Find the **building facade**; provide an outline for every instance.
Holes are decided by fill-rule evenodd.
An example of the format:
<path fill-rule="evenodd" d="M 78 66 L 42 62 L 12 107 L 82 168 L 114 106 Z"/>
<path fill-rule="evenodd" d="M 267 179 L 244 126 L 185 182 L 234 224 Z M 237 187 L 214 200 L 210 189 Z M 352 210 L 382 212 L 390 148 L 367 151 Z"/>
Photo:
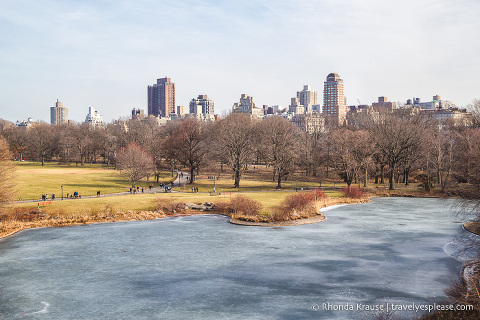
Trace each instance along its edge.
<path fill-rule="evenodd" d="M 143 109 L 135 108 L 133 109 L 132 110 L 132 120 L 141 120 L 145 118 L 144 111 Z"/>
<path fill-rule="evenodd" d="M 263 110 L 262 108 L 258 108 L 256 107 L 254 102 L 253 101 L 253 97 L 251 97 L 247 94 L 241 94 L 241 97 L 239 102 L 234 104 L 232 108 L 232 112 L 242 113 L 246 113 L 251 115 L 254 118 L 259 119 L 263 117 Z"/>
<path fill-rule="evenodd" d="M 56 106 L 50 108 L 50 112 L 51 122 L 52 125 L 59 124 L 64 124 L 68 123 L 68 108 L 64 107 L 62 103 L 57 99 Z"/>
<path fill-rule="evenodd" d="M 175 83 L 172 83 L 170 78 L 167 77 L 163 78 L 157 79 L 157 83 L 150 86 L 148 86 L 148 115 L 167 117 L 172 113 L 175 113 Z"/>
<path fill-rule="evenodd" d="M 302 91 L 298 91 L 297 93 L 297 97 L 299 101 L 299 104 L 304 106 L 305 110 L 306 113 L 310 113 L 314 110 L 312 109 L 314 105 L 317 105 L 317 92 L 315 91 L 311 91 L 310 86 L 308 85 L 304 85 L 304 87 Z"/>
<path fill-rule="evenodd" d="M 288 112 L 294 114 L 304 114 L 305 112 L 305 106 L 300 103 L 299 98 L 291 98 L 291 102 L 289 106 Z"/>
<path fill-rule="evenodd" d="M 208 96 L 206 95 L 200 95 L 195 100 L 195 98 L 191 100 L 189 106 L 189 110 L 190 114 L 198 115 L 203 114 L 208 114 L 213 116 L 214 112 L 214 103 L 212 99 L 208 98 Z"/>
<path fill-rule="evenodd" d="M 376 102 L 372 103 L 372 108 L 373 106 L 374 111 L 382 113 L 388 112 L 386 113 L 392 113 L 395 108 L 396 110 L 396 102 L 387 101 L 389 100 L 385 97 L 382 96 L 378 98 L 378 102 Z"/>
<path fill-rule="evenodd" d="M 347 109 L 345 104 L 344 89 L 343 81 L 337 73 L 330 73 L 327 77 L 324 83 L 323 104 L 323 113 L 326 119 L 329 123 L 336 124 L 343 124 L 346 119 L 346 113 Z"/>
<path fill-rule="evenodd" d="M 102 117 L 94 107 L 89 107 L 89 112 L 86 117 L 85 122 L 86 123 L 87 123 L 93 127 L 102 127 L 104 126 L 103 119 Z"/>
<path fill-rule="evenodd" d="M 323 115 L 319 113 L 308 113 L 306 114 L 297 114 L 293 116 L 291 120 L 293 124 L 294 124 L 302 130 L 310 134 L 318 133 L 320 132 L 324 132 L 325 128 L 325 123 Z"/>

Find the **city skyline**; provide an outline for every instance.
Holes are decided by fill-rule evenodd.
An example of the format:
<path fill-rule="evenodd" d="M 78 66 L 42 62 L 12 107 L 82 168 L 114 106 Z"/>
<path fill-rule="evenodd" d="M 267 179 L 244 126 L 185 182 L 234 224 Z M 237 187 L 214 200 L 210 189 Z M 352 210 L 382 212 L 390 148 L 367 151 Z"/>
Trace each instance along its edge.
<path fill-rule="evenodd" d="M 403 101 L 417 96 L 428 102 L 436 93 L 462 107 L 479 97 L 480 79 L 476 76 L 480 71 L 477 55 L 480 45 L 475 40 L 480 32 L 480 2 L 471 0 L 403 1 L 397 4 L 371 0 L 355 1 L 281 1 L 275 3 L 260 1 L 226 2 L 204 1 L 182 1 L 163 3 L 144 1 L 93 2 L 53 1 L 6 1 L 0 2 L 0 28 L 5 31 L 0 34 L 0 117 L 10 121 L 23 120 L 29 117 L 48 122 L 51 103 L 58 98 L 69 108 L 69 119 L 81 122 L 89 106 L 99 109 L 106 121 L 128 116 L 133 108 L 147 109 L 146 86 L 166 75 L 176 83 L 176 105 L 187 105 L 192 98 L 204 93 L 215 101 L 215 111 L 220 114 L 229 111 L 242 93 L 253 96 L 257 105 L 280 105 L 287 107 L 292 96 L 307 83 L 321 97 L 324 78 L 333 71 L 343 78 L 347 104 L 372 104 L 380 96 L 388 96 L 390 101 Z"/>

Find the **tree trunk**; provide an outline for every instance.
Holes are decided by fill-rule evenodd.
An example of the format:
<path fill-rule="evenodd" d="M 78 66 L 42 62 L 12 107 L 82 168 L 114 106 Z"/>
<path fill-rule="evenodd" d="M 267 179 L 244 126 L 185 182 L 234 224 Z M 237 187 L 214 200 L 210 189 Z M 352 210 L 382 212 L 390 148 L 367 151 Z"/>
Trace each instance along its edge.
<path fill-rule="evenodd" d="M 441 171 L 439 168 L 437 171 L 437 181 L 438 185 L 442 186 L 440 185 L 442 185 L 442 180 Z"/>
<path fill-rule="evenodd" d="M 276 189 L 281 189 L 281 183 L 282 177 L 279 171 L 278 176 L 277 185 Z"/>
<path fill-rule="evenodd" d="M 194 180 L 194 175 L 195 167 L 193 166 L 191 167 L 190 168 L 190 184 L 193 184 Z"/>
<path fill-rule="evenodd" d="M 381 166 L 380 175 L 380 183 L 383 184 L 384 184 L 384 165 Z"/>
<path fill-rule="evenodd" d="M 394 173 L 395 167 L 396 166 L 392 165 L 390 170 L 389 177 L 389 190 L 394 190 Z"/>
<path fill-rule="evenodd" d="M 234 188 L 239 188 L 240 176 L 240 170 L 236 169 L 235 172 L 235 177 Z"/>
<path fill-rule="evenodd" d="M 365 174 L 364 187 L 367 187 L 368 171 L 368 170 L 369 169 L 365 168 Z"/>

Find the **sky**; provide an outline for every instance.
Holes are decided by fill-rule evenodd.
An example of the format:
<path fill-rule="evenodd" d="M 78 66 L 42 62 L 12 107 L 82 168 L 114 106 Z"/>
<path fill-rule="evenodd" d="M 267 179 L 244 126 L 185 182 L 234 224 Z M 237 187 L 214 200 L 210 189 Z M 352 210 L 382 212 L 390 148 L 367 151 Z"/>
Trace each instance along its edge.
<path fill-rule="evenodd" d="M 239 100 L 242 92 L 252 96 L 256 105 L 279 105 L 287 107 L 291 98 L 307 84 L 318 93 L 319 103 L 322 103 L 323 83 L 330 72 L 337 72 L 343 80 L 347 104 L 370 104 L 385 95 L 390 101 L 404 102 L 409 98 L 420 97 L 422 101 L 430 101 L 435 94 L 462 107 L 480 98 L 480 0 L 200 0 L 93 0 L 0 0 L 0 118 L 11 121 L 32 119 L 50 122 L 50 108 L 58 98 L 69 111 L 69 119 L 83 122 L 90 106 L 95 107 L 106 121 L 129 117 L 133 108 L 147 109 L 147 86 L 156 83 L 157 78 L 170 77 L 176 86 L 176 105 L 188 106 L 190 99 L 206 93 L 215 103 L 215 113 L 224 114 Z"/>

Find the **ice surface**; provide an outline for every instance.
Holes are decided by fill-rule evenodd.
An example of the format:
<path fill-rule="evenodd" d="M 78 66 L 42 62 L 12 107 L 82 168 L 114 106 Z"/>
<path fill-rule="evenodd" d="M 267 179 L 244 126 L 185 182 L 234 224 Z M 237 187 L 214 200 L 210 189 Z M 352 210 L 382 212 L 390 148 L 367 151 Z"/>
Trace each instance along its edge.
<path fill-rule="evenodd" d="M 338 305 L 342 304 L 427 303 L 440 302 L 445 296 L 443 291 L 453 276 L 461 270 L 463 240 L 468 237 L 453 215 L 455 200 L 396 198 L 375 198 L 370 203 L 337 207 L 327 211 L 327 220 L 321 223 L 298 226 L 266 228 L 231 225 L 225 217 L 211 215 L 169 218 L 161 220 L 28 230 L 0 241 L 0 319 L 19 319 L 24 314 L 34 313 L 30 318 L 41 319 L 355 319 L 365 316 L 363 311 L 323 310 L 324 304 Z M 45 307 L 42 303 L 49 304 L 42 313 L 35 313 Z"/>

